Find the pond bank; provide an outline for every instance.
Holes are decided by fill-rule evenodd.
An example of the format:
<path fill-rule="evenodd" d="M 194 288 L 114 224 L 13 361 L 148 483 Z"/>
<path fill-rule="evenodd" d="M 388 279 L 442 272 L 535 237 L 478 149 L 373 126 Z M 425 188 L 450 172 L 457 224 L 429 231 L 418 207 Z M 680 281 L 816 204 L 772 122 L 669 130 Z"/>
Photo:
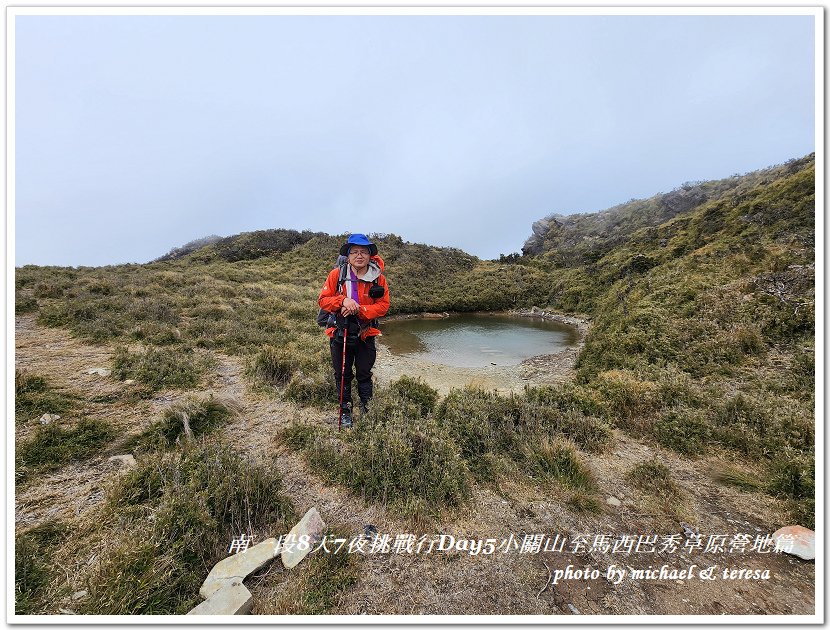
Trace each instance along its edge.
<path fill-rule="evenodd" d="M 570 315 L 553 311 L 545 311 L 534 306 L 530 309 L 526 309 L 512 310 L 507 312 L 508 314 L 526 317 L 534 317 L 554 321 L 573 326 L 578 330 L 580 337 L 580 342 L 582 342 L 590 326 L 590 317 Z"/>
<path fill-rule="evenodd" d="M 504 366 L 493 365 L 473 368 L 448 366 L 408 356 L 393 355 L 380 337 L 377 344 L 378 356 L 373 372 L 379 384 L 386 385 L 404 375 L 420 378 L 438 391 L 443 397 L 452 389 L 472 386 L 495 391 L 504 394 L 523 391 L 526 385 L 534 386 L 559 383 L 573 379 L 575 361 L 583 346 L 585 337 L 590 324 L 588 319 L 550 311 L 545 311 L 535 308 L 531 309 L 494 313 L 494 314 L 541 318 L 559 322 L 575 327 L 578 333 L 578 344 L 555 353 L 530 357 L 518 365 Z M 402 314 L 389 317 L 386 321 L 421 318 L 430 319 L 450 318 L 451 312 L 439 313 Z"/>

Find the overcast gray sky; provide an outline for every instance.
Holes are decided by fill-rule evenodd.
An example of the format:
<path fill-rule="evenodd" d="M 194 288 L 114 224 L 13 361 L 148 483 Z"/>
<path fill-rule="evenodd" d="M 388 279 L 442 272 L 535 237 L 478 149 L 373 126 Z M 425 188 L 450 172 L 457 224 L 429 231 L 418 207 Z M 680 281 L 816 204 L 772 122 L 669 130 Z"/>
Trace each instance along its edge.
<path fill-rule="evenodd" d="M 589 212 L 672 189 L 688 180 L 720 178 L 782 162 L 815 151 L 813 16 L 304 16 L 35 16 L 16 16 L 16 144 L 15 265 L 98 265 L 148 261 L 190 240 L 214 233 L 225 236 L 258 229 L 289 228 L 330 232 L 394 232 L 407 240 L 456 247 L 486 259 L 520 250 L 533 221 L 551 213 Z"/>

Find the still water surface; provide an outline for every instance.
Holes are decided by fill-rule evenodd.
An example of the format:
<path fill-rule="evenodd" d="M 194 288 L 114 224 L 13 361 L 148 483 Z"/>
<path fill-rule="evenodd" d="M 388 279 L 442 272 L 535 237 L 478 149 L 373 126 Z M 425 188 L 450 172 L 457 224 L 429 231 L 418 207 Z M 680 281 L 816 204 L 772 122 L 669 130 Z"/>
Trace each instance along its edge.
<path fill-rule="evenodd" d="M 557 352 L 577 344 L 578 334 L 574 327 L 552 321 L 500 314 L 477 314 L 452 315 L 441 319 L 415 319 L 387 321 L 382 324 L 383 336 L 379 339 L 395 355 L 405 355 L 435 363 L 458 367 L 483 367 L 493 365 L 505 366 L 516 365 L 529 357 Z"/>

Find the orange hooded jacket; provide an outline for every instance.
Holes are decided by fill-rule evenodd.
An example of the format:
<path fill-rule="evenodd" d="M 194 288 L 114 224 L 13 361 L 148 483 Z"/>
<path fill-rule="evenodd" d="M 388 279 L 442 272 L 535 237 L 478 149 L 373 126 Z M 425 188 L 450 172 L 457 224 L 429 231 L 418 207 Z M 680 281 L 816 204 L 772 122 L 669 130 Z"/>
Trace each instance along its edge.
<path fill-rule="evenodd" d="M 364 340 L 368 337 L 377 336 L 382 333 L 378 328 L 371 326 L 372 320 L 384 316 L 388 311 L 390 304 L 388 285 L 382 272 L 384 268 L 384 262 L 378 254 L 370 258 L 369 270 L 358 281 L 358 301 L 360 305 L 358 317 L 361 327 L 360 337 Z M 340 309 L 347 294 L 347 286 L 351 281 L 347 278 L 343 283 L 339 292 L 337 287 L 340 271 L 339 267 L 335 267 L 329 274 L 318 298 L 318 305 L 324 310 L 336 314 Z M 379 286 L 384 287 L 384 295 L 380 298 L 372 298 L 367 295 L 376 277 Z M 327 327 L 326 334 L 330 337 L 334 337 L 335 327 Z"/>

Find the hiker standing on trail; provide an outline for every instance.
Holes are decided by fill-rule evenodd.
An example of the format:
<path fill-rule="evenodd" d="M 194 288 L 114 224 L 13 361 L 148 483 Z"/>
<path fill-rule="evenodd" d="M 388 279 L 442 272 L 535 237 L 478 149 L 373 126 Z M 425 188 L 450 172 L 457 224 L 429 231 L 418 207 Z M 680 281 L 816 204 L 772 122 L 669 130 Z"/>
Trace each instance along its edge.
<path fill-rule="evenodd" d="M 339 265 L 330 272 L 320 294 L 318 301 L 320 308 L 330 313 L 327 323 L 326 333 L 330 339 L 330 349 L 340 403 L 341 425 L 349 428 L 352 424 L 352 399 L 351 394 L 352 368 L 356 368 L 357 386 L 362 412 L 366 414 L 372 394 L 372 370 L 376 357 L 375 337 L 381 334 L 377 326 L 377 319 L 387 313 L 390 304 L 388 288 L 383 272 L 384 262 L 377 253 L 377 247 L 363 234 L 354 233 L 340 249 Z M 344 364 L 343 357 L 344 344 L 346 349 Z"/>

